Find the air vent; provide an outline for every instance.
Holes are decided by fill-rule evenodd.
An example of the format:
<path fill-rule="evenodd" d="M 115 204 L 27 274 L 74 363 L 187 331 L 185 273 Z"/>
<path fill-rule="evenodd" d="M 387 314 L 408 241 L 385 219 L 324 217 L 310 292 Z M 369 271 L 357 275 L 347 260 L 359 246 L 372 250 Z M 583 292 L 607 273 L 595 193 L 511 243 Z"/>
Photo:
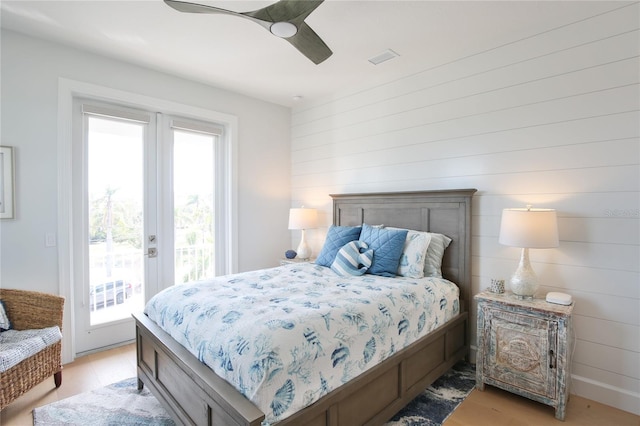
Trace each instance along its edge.
<path fill-rule="evenodd" d="M 396 53 L 396 52 L 390 49 L 387 49 L 387 50 L 376 56 L 368 59 L 368 61 L 375 65 L 377 65 L 383 62 L 387 61 L 396 57 L 400 55 Z"/>

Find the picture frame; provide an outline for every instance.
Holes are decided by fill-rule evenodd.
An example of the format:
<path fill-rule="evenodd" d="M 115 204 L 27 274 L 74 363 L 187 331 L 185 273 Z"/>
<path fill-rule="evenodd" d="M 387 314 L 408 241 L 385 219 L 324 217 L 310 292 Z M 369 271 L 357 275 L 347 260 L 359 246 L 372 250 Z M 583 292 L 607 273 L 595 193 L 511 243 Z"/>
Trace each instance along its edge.
<path fill-rule="evenodd" d="M 15 214 L 14 167 L 14 152 L 13 147 L 7 146 L 0 146 L 0 219 L 14 219 Z"/>

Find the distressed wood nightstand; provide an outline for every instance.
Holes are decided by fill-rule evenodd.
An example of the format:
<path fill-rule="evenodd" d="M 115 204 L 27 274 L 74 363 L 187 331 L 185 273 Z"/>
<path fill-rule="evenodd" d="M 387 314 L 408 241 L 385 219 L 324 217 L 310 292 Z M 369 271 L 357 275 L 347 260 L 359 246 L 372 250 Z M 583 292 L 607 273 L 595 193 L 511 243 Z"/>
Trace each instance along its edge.
<path fill-rule="evenodd" d="M 283 258 L 281 259 L 280 260 L 280 266 L 297 263 L 311 263 L 315 262 L 315 258 L 304 259 L 296 258 L 291 259 Z"/>
<path fill-rule="evenodd" d="M 554 407 L 556 419 L 564 420 L 569 393 L 568 382 L 570 373 L 572 329 L 572 316 L 573 304 L 568 306 L 548 303 L 543 299 L 521 300 L 509 293 L 501 294 L 484 292 L 474 296 L 478 303 L 476 387 L 481 391 L 488 384 Z"/>

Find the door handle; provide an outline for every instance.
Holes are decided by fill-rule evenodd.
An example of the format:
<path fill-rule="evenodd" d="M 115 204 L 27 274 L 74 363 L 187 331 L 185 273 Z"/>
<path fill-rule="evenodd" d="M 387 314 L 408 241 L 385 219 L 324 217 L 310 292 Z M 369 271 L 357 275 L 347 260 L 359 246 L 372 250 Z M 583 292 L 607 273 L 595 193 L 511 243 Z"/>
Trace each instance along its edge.
<path fill-rule="evenodd" d="M 157 248 L 148 248 L 148 251 L 146 255 L 147 256 L 150 258 L 153 258 L 157 257 Z"/>

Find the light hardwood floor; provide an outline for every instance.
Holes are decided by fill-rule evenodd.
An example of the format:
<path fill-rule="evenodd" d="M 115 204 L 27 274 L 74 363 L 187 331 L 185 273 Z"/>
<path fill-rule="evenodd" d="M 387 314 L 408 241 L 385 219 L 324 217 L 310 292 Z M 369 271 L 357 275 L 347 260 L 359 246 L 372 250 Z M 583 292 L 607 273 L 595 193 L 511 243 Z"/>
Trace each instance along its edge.
<path fill-rule="evenodd" d="M 565 422 L 556 421 L 552 408 L 489 386 L 482 392 L 475 390 L 470 395 L 445 422 L 444 426 L 543 426 L 547 425 L 584 426 L 640 426 L 640 417 L 573 395 L 569 402 Z M 33 424 L 32 409 L 83 392 L 100 387 L 136 375 L 135 357 L 135 345 L 131 344 L 125 346 L 82 357 L 64 367 L 62 387 L 55 389 L 52 378 L 39 385 L 7 407 L 0 414 L 0 425 L 5 426 L 24 426 Z"/>

